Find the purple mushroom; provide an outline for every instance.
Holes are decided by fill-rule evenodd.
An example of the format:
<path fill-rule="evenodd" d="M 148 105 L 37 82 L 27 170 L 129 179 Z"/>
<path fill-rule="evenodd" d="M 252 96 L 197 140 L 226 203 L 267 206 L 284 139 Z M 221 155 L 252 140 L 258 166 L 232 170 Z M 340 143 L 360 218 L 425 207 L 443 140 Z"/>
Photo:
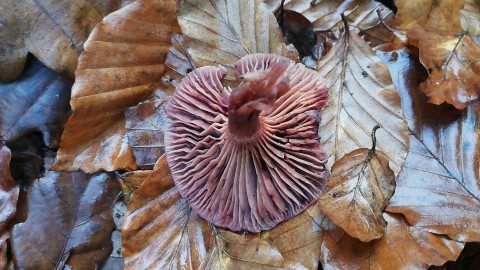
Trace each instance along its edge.
<path fill-rule="evenodd" d="M 198 68 L 190 73 L 181 81 L 167 107 L 168 125 L 165 137 L 167 159 L 176 185 L 181 195 L 186 198 L 195 212 L 214 224 L 235 231 L 245 230 L 253 232 L 270 229 L 279 223 L 298 214 L 317 200 L 325 187 L 329 174 L 325 167 L 326 157 L 318 139 L 319 112 L 328 102 L 328 90 L 322 77 L 316 72 L 281 56 L 269 54 L 250 54 L 234 63 L 235 74 L 244 81 L 236 88 L 223 87 L 221 81 L 227 72 L 225 68 L 211 66 Z"/>

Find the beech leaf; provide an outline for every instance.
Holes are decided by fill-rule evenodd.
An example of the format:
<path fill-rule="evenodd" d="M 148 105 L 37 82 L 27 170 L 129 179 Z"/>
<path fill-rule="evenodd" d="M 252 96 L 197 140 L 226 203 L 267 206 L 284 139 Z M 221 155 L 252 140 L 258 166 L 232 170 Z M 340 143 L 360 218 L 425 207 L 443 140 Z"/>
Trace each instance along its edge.
<path fill-rule="evenodd" d="M 205 66 L 230 65 L 245 55 L 253 53 L 272 53 L 286 56 L 287 52 L 281 31 L 273 14 L 261 0 L 248 0 L 244 1 L 236 0 L 208 0 L 203 1 L 184 1 L 178 16 L 178 21 L 187 42 L 188 50 L 197 67 Z M 229 70 L 231 74 L 227 74 L 226 80 L 234 80 L 233 70 Z"/>
<path fill-rule="evenodd" d="M 165 72 L 165 60 L 170 44 L 171 33 L 180 31 L 176 21 L 176 1 L 139 0 L 105 17 L 102 22 L 96 26 L 85 44 L 85 53 L 80 57 L 72 92 L 71 104 L 73 111 L 65 126 L 56 161 L 52 169 L 72 171 L 80 169 L 86 172 L 92 172 L 102 169 L 110 171 L 118 169 L 136 169 L 135 159 L 126 139 L 124 110 L 149 97 L 161 83 L 161 79 Z"/>
<path fill-rule="evenodd" d="M 398 29 L 404 31 L 408 31 L 418 25 L 422 26 L 426 26 L 441 32 L 446 32 L 457 33 L 461 31 L 459 11 L 464 7 L 464 0 L 419 0 L 415 1 L 403 0 L 396 0 L 395 4 L 397 8 L 397 13 L 395 17 L 395 22 L 394 26 Z"/>
<path fill-rule="evenodd" d="M 345 230 L 348 234 L 365 242 L 380 238 L 384 233 L 386 223 L 382 216 L 383 212 L 388 204 L 390 198 L 393 194 L 395 189 L 395 175 L 388 165 L 388 159 L 382 152 L 366 149 L 358 149 L 344 156 L 333 165 L 332 170 L 332 176 L 328 183 L 326 191 L 322 194 L 319 200 L 322 211 L 338 226 Z"/>
<path fill-rule="evenodd" d="M 371 145 L 370 132 L 376 124 L 381 127 L 377 135 L 377 148 L 388 157 L 391 168 L 397 175 L 407 154 L 408 138 L 407 124 L 403 116 L 400 98 L 396 89 L 392 82 L 387 68 L 375 54 L 367 43 L 355 33 L 354 29 L 339 32 L 339 37 L 330 50 L 319 62 L 316 70 L 326 79 L 326 83 L 330 90 L 329 100 L 330 105 L 321 112 L 322 119 L 319 130 L 319 134 L 326 153 L 330 155 L 328 161 L 329 167 L 346 154 L 359 148 L 367 148 Z"/>
<path fill-rule="evenodd" d="M 171 39 L 172 44 L 165 63 L 168 68 L 162 80 L 165 83 L 161 90 L 157 90 L 148 100 L 126 110 L 125 114 L 126 118 L 126 126 L 128 142 L 133 151 L 138 166 L 142 169 L 152 169 L 155 163 L 165 151 L 164 141 L 163 137 L 165 130 L 166 119 L 165 106 L 168 99 L 167 94 L 173 93 L 174 89 L 189 72 L 195 69 L 193 62 L 185 46 L 183 36 L 178 34 L 172 34 Z"/>
<path fill-rule="evenodd" d="M 455 242 L 444 236 L 433 234 L 409 225 L 400 215 L 396 215 L 384 213 L 384 218 L 388 224 L 385 231 L 385 236 L 381 238 L 368 243 L 365 243 L 351 237 L 340 229 L 331 230 L 325 233 L 322 242 L 322 265 L 324 270 L 337 269 L 426 269 L 431 265 L 435 265 L 439 266 L 450 260 L 455 260 L 463 249 L 464 244 Z"/>
<path fill-rule="evenodd" d="M 397 179 L 397 185 L 395 193 L 390 202 L 387 211 L 404 214 L 409 224 L 433 233 L 444 234 L 460 242 L 480 241 L 480 197 L 479 156 L 480 150 L 479 133 L 479 104 L 473 105 L 460 112 L 448 106 L 435 106 L 426 104 L 424 95 L 418 92 L 418 83 L 422 77 L 420 64 L 403 49 L 378 54 L 385 58 L 391 72 L 399 75 L 395 79 L 395 84 L 399 87 L 410 128 L 410 152 Z"/>
<path fill-rule="evenodd" d="M 420 60 L 425 67 L 430 71 L 430 75 L 426 82 L 422 83 L 420 88 L 429 98 L 429 102 L 437 105 L 446 102 L 453 105 L 458 109 L 464 109 L 470 104 L 479 98 L 480 92 L 480 45 L 476 44 L 467 34 L 453 35 L 442 34 L 429 29 L 418 27 L 408 33 L 408 37 L 416 43 L 420 53 Z"/>
<path fill-rule="evenodd" d="M 343 13 L 346 17 L 349 24 L 364 30 L 377 26 L 380 22 L 377 12 L 377 9 L 380 13 L 381 19 L 391 15 L 393 13 L 382 4 L 376 1 L 370 0 L 348 0 L 344 1 L 330 0 L 315 0 L 311 1 L 305 0 L 286 0 L 284 6 L 285 9 L 295 11 L 305 16 L 309 21 L 313 23 L 313 26 L 316 31 L 326 31 L 339 28 L 343 25 L 341 14 Z M 281 1 L 277 0 L 267 0 L 266 2 L 273 11 L 279 8 Z"/>
<path fill-rule="evenodd" d="M 145 179 L 140 187 L 133 192 L 123 227 L 123 249 L 126 262 L 126 269 L 239 269 L 273 269 L 277 268 L 298 269 L 317 269 L 319 260 L 321 238 L 324 229 L 329 229 L 332 225 L 320 211 L 318 204 L 313 205 L 299 215 L 279 225 L 273 229 L 259 234 L 242 235 L 214 227 L 192 211 L 185 199 L 180 196 L 171 178 L 166 160 L 163 156 L 157 163 L 154 169 Z"/>
<path fill-rule="evenodd" d="M 83 44 L 96 23 L 100 22 L 107 14 L 121 7 L 123 1 L 117 0 L 100 1 L 96 0 L 25 0 L 21 1 L 11 0 L 4 0 L 0 12 L 2 20 L 2 28 L 0 28 L 0 81 L 5 82 L 15 80 L 21 73 L 26 61 L 28 52 L 32 53 L 43 63 L 56 72 L 73 79 L 78 57 L 83 50 Z"/>
<path fill-rule="evenodd" d="M 51 148 L 57 148 L 63 128 L 63 125 L 67 118 L 69 111 L 70 89 L 73 82 L 54 73 L 32 56 L 28 61 L 25 71 L 17 81 L 6 84 L 0 83 L 0 134 L 3 139 L 9 141 L 13 141 L 32 132 L 39 131 L 42 133 L 45 144 Z"/>
<path fill-rule="evenodd" d="M 74 269 L 92 269 L 99 265 L 110 254 L 112 247 L 110 239 L 114 226 L 111 209 L 120 190 L 118 184 L 114 178 L 105 173 L 98 173 L 94 175 L 86 175 L 80 172 L 62 173 L 48 172 L 45 177 L 37 180 L 32 184 L 28 196 L 28 216 L 26 222 L 14 225 L 12 232 L 12 250 L 18 269 L 63 269 L 67 265 Z"/>
<path fill-rule="evenodd" d="M 472 37 L 477 39 L 480 35 L 480 3 L 476 0 L 465 0 L 465 4 L 463 8 L 460 12 L 460 20 L 462 28 L 465 31 Z"/>

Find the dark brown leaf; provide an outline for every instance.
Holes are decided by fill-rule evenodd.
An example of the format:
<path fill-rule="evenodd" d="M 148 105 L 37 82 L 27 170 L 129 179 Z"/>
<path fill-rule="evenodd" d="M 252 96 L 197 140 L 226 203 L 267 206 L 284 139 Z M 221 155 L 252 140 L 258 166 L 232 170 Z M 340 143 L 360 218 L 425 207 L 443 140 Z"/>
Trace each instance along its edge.
<path fill-rule="evenodd" d="M 35 58 L 29 58 L 24 74 L 17 81 L 6 84 L 0 83 L 0 133 L 4 140 L 12 141 L 32 132 L 38 131 L 42 133 L 46 145 L 52 148 L 57 148 L 63 128 L 63 125 L 67 118 L 69 111 L 70 89 L 73 82 L 57 75 L 46 67 Z"/>
<path fill-rule="evenodd" d="M 139 0 L 105 17 L 102 22 L 96 26 L 85 45 L 85 53 L 80 57 L 76 75 L 76 81 L 72 89 L 71 105 L 74 112 L 66 123 L 54 169 L 72 171 L 80 169 L 86 172 L 94 172 L 101 169 L 110 171 L 120 169 L 131 170 L 136 168 L 135 160 L 126 138 L 124 110 L 148 98 L 161 84 L 161 79 L 165 72 L 165 61 L 170 46 L 171 34 L 180 31 L 176 19 L 177 2 L 173 0 L 160 1 L 152 0 Z"/>
<path fill-rule="evenodd" d="M 7 0 L 2 2 L 0 13 L 2 20 L 2 28 L 0 28 L 0 82 L 12 81 L 21 74 L 29 51 L 47 66 L 56 72 L 73 79 L 78 57 L 83 50 L 83 44 L 96 23 L 100 22 L 105 15 L 121 7 L 123 0 L 110 0 L 106 1 L 94 0 L 24 0 L 20 1 L 12 0 Z"/>
<path fill-rule="evenodd" d="M 115 199 L 120 191 L 118 183 L 108 173 L 98 173 L 94 175 L 86 175 L 80 172 L 64 173 L 49 172 L 46 177 L 36 180 L 31 187 L 28 198 L 28 217 L 25 223 L 15 225 L 12 231 L 12 250 L 16 265 L 20 269 L 63 269 L 67 264 L 74 269 L 92 269 L 99 265 L 110 253 L 112 248 L 110 237 L 114 227 L 111 209 Z"/>
<path fill-rule="evenodd" d="M 299 54 L 300 60 L 307 56 L 316 56 L 314 49 L 317 40 L 316 35 L 313 30 L 313 24 L 306 18 L 301 14 L 297 12 L 290 10 L 277 11 L 276 16 L 286 40 L 290 43 L 294 45 Z"/>
<path fill-rule="evenodd" d="M 379 151 L 373 151 L 365 148 L 356 150 L 344 156 L 333 165 L 332 170 L 332 176 L 328 183 L 326 191 L 321 195 L 319 201 L 323 212 L 338 226 L 345 230 L 348 234 L 365 242 L 380 238 L 384 233 L 386 223 L 382 216 L 383 212 L 388 204 L 390 198 L 393 194 L 395 189 L 395 175 L 388 165 L 388 157 Z"/>
<path fill-rule="evenodd" d="M 410 128 L 410 151 L 401 173 L 398 177 L 396 190 L 386 211 L 404 214 L 410 224 L 433 233 L 444 234 L 460 242 L 475 241 L 480 241 L 480 200 L 479 155 L 480 151 L 479 134 L 479 111 L 478 104 L 469 106 L 466 110 L 460 112 L 449 106 L 436 106 L 427 104 L 423 95 L 418 91 L 419 83 L 425 76 L 419 63 L 404 48 L 390 52 L 380 54 L 385 60 L 392 74 L 395 74 L 394 81 L 402 96 L 402 103 Z"/>
<path fill-rule="evenodd" d="M 444 236 L 433 234 L 409 225 L 401 216 L 385 213 L 384 218 L 388 223 L 384 237 L 368 243 L 365 243 L 351 237 L 340 229 L 332 230 L 325 233 L 322 244 L 322 252 L 321 259 L 324 269 L 413 269 L 425 269 L 430 265 L 441 265 L 450 260 L 455 260 L 461 252 L 464 244 L 453 241 Z"/>

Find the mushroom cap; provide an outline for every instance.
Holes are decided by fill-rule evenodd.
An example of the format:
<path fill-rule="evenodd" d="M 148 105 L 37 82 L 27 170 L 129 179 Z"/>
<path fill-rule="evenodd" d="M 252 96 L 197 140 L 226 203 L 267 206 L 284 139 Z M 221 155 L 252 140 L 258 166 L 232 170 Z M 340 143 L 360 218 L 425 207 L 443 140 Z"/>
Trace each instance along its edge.
<path fill-rule="evenodd" d="M 319 112 L 328 102 L 328 90 L 322 77 L 316 72 L 286 58 L 270 54 L 251 54 L 240 59 L 234 65 L 236 75 L 245 79 L 236 89 L 223 87 L 221 81 L 227 72 L 225 68 L 209 66 L 198 68 L 187 75 L 181 82 L 167 105 L 168 125 L 165 135 L 166 155 L 173 179 L 181 195 L 186 198 L 195 212 L 215 225 L 235 231 L 247 230 L 253 232 L 270 229 L 279 223 L 296 215 L 315 202 L 325 188 L 329 173 L 325 166 L 326 158 L 318 139 Z"/>

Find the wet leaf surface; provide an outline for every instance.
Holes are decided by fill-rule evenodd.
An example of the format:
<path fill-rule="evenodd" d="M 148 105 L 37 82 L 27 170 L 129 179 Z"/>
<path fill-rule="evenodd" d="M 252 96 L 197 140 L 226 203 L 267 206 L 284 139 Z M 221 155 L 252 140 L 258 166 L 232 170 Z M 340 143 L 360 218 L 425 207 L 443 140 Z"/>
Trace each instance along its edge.
<path fill-rule="evenodd" d="M 352 30 L 346 32 L 342 31 L 331 49 L 318 63 L 317 71 L 326 79 L 326 83 L 330 90 L 329 100 L 330 104 L 321 114 L 322 120 L 320 125 L 319 134 L 326 153 L 330 155 L 328 161 L 329 166 L 346 154 L 359 148 L 367 148 L 371 146 L 370 132 L 374 126 L 378 125 L 382 128 L 377 132 L 377 149 L 385 154 L 391 160 L 389 165 L 397 175 L 401 166 L 406 157 L 408 142 L 407 124 L 403 115 L 400 98 L 396 89 L 392 82 L 387 68 L 375 54 L 367 43 Z"/>
<path fill-rule="evenodd" d="M 388 159 L 382 152 L 369 150 L 370 149 L 359 149 L 347 154 L 335 163 L 332 168 L 332 176 L 325 191 L 320 197 L 319 201 L 322 211 L 338 226 L 345 230 L 348 234 L 365 242 L 382 237 L 387 224 L 383 218 L 382 214 L 386 207 L 395 189 L 395 175 L 388 165 Z"/>
<path fill-rule="evenodd" d="M 121 7 L 123 0 L 110 0 L 106 1 L 92 0 L 76 0 L 72 1 L 66 0 L 57 1 L 47 0 L 5 0 L 0 11 L 3 26 L 0 32 L 0 82 L 12 81 L 21 74 L 26 61 L 28 52 L 32 53 L 43 63 L 56 72 L 73 79 L 78 57 L 83 50 L 83 44 L 96 23 L 100 22 L 107 14 Z"/>
<path fill-rule="evenodd" d="M 464 244 L 453 241 L 444 236 L 433 234 L 409 225 L 401 216 L 385 213 L 384 217 L 388 224 L 385 232 L 385 236 L 377 240 L 367 243 L 362 242 L 356 239 L 351 237 L 340 229 L 329 231 L 324 236 L 322 244 L 322 253 L 321 257 L 323 269 L 425 269 L 430 265 L 441 265 L 450 260 L 455 260 L 461 252 Z"/>
<path fill-rule="evenodd" d="M 16 266 L 21 269 L 63 269 L 67 264 L 74 269 L 92 269 L 99 265 L 109 255 L 112 248 L 110 239 L 114 226 L 111 209 L 116 197 L 120 191 L 118 183 L 108 173 L 98 173 L 94 175 L 86 175 L 80 172 L 64 173 L 49 172 L 45 177 L 35 181 L 31 187 L 28 198 L 28 216 L 26 222 L 15 225 L 12 231 L 12 251 Z"/>
<path fill-rule="evenodd" d="M 178 20 L 185 38 L 189 53 L 193 59 L 197 67 L 224 65 L 228 67 L 243 56 L 252 53 L 273 53 L 286 56 L 286 50 L 281 31 L 273 14 L 261 0 L 238 1 L 212 0 L 210 1 L 185 1 L 180 10 Z M 232 69 L 226 77 L 227 80 L 235 80 Z"/>
<path fill-rule="evenodd" d="M 63 128 L 63 125 L 67 118 L 70 108 L 69 104 L 70 96 L 70 89 L 73 82 L 58 75 L 46 67 L 35 58 L 31 56 L 27 62 L 25 71 L 19 79 L 11 83 L 0 83 L 0 136 L 5 140 L 12 141 L 33 132 L 41 132 L 46 145 L 52 148 L 57 148 Z"/>
<path fill-rule="evenodd" d="M 480 240 L 480 188 L 478 156 L 479 152 L 479 125 L 478 121 L 479 113 L 478 105 L 472 105 L 460 112 L 449 106 L 440 106 L 428 105 L 422 93 L 418 91 L 419 84 L 425 76 L 419 63 L 404 48 L 390 52 L 379 53 L 386 62 L 393 74 L 397 74 L 395 81 L 402 96 L 404 111 L 409 124 L 410 134 L 410 147 L 409 154 L 397 179 L 397 186 L 387 211 L 404 214 L 408 222 L 416 227 L 438 234 L 444 234 L 460 242 Z"/>
<path fill-rule="evenodd" d="M 139 0 L 104 18 L 102 22 L 96 26 L 84 46 L 86 52 L 80 57 L 76 75 L 76 80 L 72 90 L 71 104 L 73 113 L 66 123 L 54 169 L 72 171 L 80 169 L 86 172 L 92 172 L 102 169 L 111 171 L 118 169 L 132 170 L 136 168 L 135 159 L 126 139 L 124 110 L 148 98 L 161 83 L 161 79 L 165 72 L 165 60 L 169 49 L 171 33 L 180 31 L 176 22 L 176 1 Z"/>

